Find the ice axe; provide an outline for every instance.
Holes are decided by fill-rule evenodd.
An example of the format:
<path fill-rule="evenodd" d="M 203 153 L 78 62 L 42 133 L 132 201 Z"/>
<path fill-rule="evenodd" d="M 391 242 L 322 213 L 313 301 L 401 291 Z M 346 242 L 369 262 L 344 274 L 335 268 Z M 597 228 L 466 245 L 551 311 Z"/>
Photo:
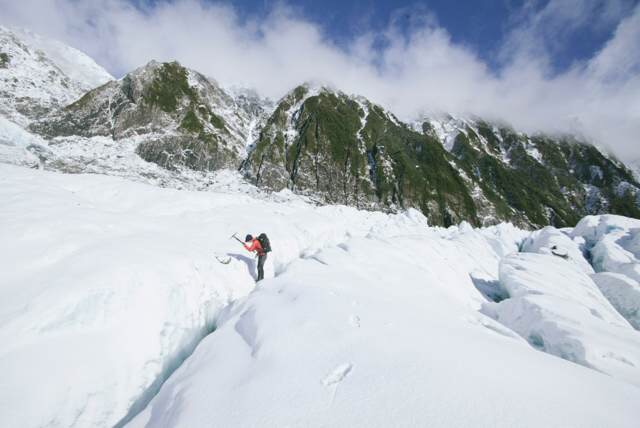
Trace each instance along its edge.
<path fill-rule="evenodd" d="M 237 232 L 233 234 L 230 238 L 231 239 L 233 238 L 234 239 L 241 243 L 243 246 L 244 244 L 244 242 L 239 239 L 236 235 L 237 235 Z"/>

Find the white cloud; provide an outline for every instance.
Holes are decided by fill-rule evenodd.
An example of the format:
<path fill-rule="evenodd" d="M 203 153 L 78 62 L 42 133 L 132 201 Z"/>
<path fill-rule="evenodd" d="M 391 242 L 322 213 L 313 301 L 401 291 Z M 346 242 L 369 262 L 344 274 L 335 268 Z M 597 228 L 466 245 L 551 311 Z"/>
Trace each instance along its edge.
<path fill-rule="evenodd" d="M 345 91 L 364 95 L 388 107 L 405 119 L 424 111 L 442 111 L 460 114 L 470 113 L 493 119 L 503 119 L 527 131 L 578 132 L 612 148 L 624 159 L 640 158 L 640 6 L 632 7 L 626 0 L 552 0 L 540 9 L 532 2 L 514 14 L 506 39 L 499 48 L 502 68 L 498 74 L 491 71 L 477 53 L 452 41 L 447 31 L 428 12 L 413 13 L 411 20 L 395 19 L 383 31 L 363 33 L 346 46 L 337 46 L 327 39 L 321 28 L 284 3 L 275 7 L 267 17 L 240 18 L 230 3 L 209 4 L 199 0 L 173 0 L 136 7 L 123 0 L 20 0 L 0 0 L 0 23 L 11 26 L 23 26 L 45 35 L 55 37 L 83 50 L 118 76 L 151 60 L 178 60 L 226 84 L 241 84 L 254 87 L 267 96 L 277 98 L 302 82 L 312 80 L 329 83 Z M 572 31 L 586 28 L 601 31 L 615 27 L 611 40 L 591 58 L 575 64 L 560 74 L 550 73 L 549 60 L 563 50 L 557 46 L 567 42 Z"/>

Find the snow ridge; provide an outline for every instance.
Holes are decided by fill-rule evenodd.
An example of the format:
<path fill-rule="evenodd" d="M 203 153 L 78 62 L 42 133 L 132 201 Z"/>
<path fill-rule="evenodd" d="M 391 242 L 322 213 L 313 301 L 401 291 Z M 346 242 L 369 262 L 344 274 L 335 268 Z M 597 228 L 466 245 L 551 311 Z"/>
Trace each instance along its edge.
<path fill-rule="evenodd" d="M 0 114 L 23 126 L 49 112 L 66 105 L 77 99 L 89 90 L 114 79 L 111 75 L 84 54 L 59 42 L 43 38 L 25 30 L 12 31 L 0 25 L 0 52 L 6 59 L 6 63 L 0 70 Z"/>

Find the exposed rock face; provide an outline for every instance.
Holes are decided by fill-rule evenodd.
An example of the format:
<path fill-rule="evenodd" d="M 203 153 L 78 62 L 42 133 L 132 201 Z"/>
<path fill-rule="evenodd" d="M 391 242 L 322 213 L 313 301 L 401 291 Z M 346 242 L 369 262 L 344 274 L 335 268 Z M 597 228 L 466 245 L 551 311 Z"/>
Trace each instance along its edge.
<path fill-rule="evenodd" d="M 425 213 L 434 224 L 447 225 L 465 220 L 477 225 L 488 225 L 503 221 L 512 221 L 523 226 L 572 225 L 583 215 L 608 212 L 638 217 L 638 182 L 624 166 L 592 146 L 581 143 L 571 138 L 529 137 L 504 126 L 500 127 L 477 120 L 433 119 L 424 121 L 412 128 L 398 121 L 392 114 L 362 98 L 350 96 L 324 88 L 300 86 L 283 98 L 265 125 L 255 146 L 244 165 L 245 173 L 257 184 L 274 190 L 287 189 L 317 196 L 324 202 L 388 209 L 415 207 Z"/>
<path fill-rule="evenodd" d="M 189 176 L 189 172 L 239 168 L 256 185 L 278 191 L 286 188 L 313 197 L 320 202 L 352 205 L 364 208 L 390 210 L 414 207 L 426 214 L 433 225 L 450 225 L 464 220 L 478 226 L 510 221 L 522 226 L 572 226 L 585 214 L 615 213 L 640 219 L 640 183 L 624 165 L 592 145 L 584 144 L 572 137 L 528 136 L 510 128 L 476 119 L 428 118 L 412 124 L 402 123 L 390 112 L 366 99 L 326 88 L 300 85 L 275 104 L 246 89 L 224 89 L 214 81 L 177 63 L 151 62 L 116 81 L 82 52 L 26 32 L 13 32 L 0 27 L 0 147 L 0 160 L 27 151 L 35 164 L 65 171 L 87 171 L 83 166 L 104 158 L 99 173 L 125 169 L 138 171 L 140 158 L 169 170 L 175 176 Z M 123 152 L 136 161 L 120 165 Z M 19 149 L 16 139 L 24 142 L 25 150 Z M 79 156 L 68 147 L 81 147 Z M 64 155 L 56 156 L 55 146 Z"/>
<path fill-rule="evenodd" d="M 469 178 L 475 193 L 491 203 L 491 216 L 499 220 L 516 220 L 521 223 L 538 226 L 550 224 L 558 226 L 573 226 L 583 215 L 610 212 L 637 217 L 640 213 L 637 203 L 639 185 L 632 173 L 619 162 L 603 153 L 594 146 L 582 143 L 571 137 L 528 136 L 503 126 L 495 126 L 482 121 L 459 121 L 449 120 L 449 133 L 436 132 L 438 126 L 442 129 L 448 127 L 433 121 L 426 122 L 423 127 L 426 133 L 439 135 L 456 158 L 461 174 Z"/>
<path fill-rule="evenodd" d="M 396 208 L 417 207 L 429 216 L 435 224 L 448 224 L 476 216 L 475 207 L 462 179 L 450 163 L 454 159 L 436 139 L 418 133 L 396 119 L 392 114 L 362 98 L 355 98 L 323 88 L 317 90 L 301 85 L 282 100 L 268 121 L 245 165 L 246 172 L 259 185 L 278 190 L 286 187 L 299 192 L 316 195 L 326 202 L 378 208 Z"/>
<path fill-rule="evenodd" d="M 75 135 L 86 137 L 109 136 L 116 140 L 143 136 L 137 152 L 146 160 L 151 161 L 169 169 L 181 166 L 199 170 L 215 170 L 223 168 L 237 168 L 245 154 L 246 141 L 248 137 L 247 122 L 251 120 L 250 113 L 237 106 L 234 100 L 214 82 L 194 71 L 186 69 L 177 63 L 162 63 L 152 62 L 117 81 L 110 82 L 92 91 L 54 115 L 32 125 L 30 129 L 50 138 Z"/>

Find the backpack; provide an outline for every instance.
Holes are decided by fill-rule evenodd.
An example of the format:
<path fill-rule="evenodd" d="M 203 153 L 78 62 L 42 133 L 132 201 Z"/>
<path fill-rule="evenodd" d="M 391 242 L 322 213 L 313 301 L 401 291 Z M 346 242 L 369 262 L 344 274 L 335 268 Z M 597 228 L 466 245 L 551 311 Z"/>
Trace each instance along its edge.
<path fill-rule="evenodd" d="M 260 243 L 262 248 L 265 253 L 271 252 L 271 248 L 269 239 L 265 233 L 261 233 L 257 238 Z"/>

